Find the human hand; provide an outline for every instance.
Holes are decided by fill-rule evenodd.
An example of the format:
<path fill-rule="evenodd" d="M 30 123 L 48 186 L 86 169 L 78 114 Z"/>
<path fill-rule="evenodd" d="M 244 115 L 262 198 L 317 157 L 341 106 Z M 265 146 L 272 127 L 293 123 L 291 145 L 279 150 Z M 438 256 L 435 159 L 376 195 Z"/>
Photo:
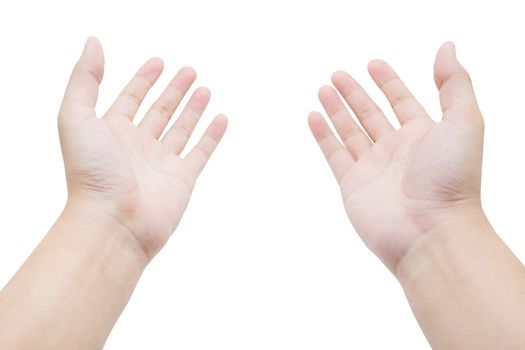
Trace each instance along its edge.
<path fill-rule="evenodd" d="M 219 114 L 211 123 L 199 142 L 184 158 L 180 156 L 195 126 L 208 103 L 210 95 L 209 90 L 201 87 L 196 90 L 172 127 L 160 138 L 170 118 L 196 78 L 194 69 L 186 67 L 179 71 L 137 126 L 132 122 L 143 99 L 163 70 L 163 62 L 157 58 L 150 59 L 138 71 L 105 114 L 100 118 L 96 117 L 95 110 L 99 85 L 103 77 L 104 65 L 103 51 L 97 39 L 90 37 L 86 43 L 84 51 L 72 73 L 58 117 L 58 125 L 68 187 L 68 206 L 75 206 L 95 216 L 94 220 L 110 220 L 122 224 L 140 243 L 149 259 L 162 247 L 177 226 L 186 207 L 196 180 L 225 131 L 227 124 L 227 118 Z"/>
<path fill-rule="evenodd" d="M 397 265 L 407 251 L 419 238 L 423 238 L 444 222 L 462 222 L 466 216 L 483 216 L 480 200 L 480 185 L 484 124 L 474 93 L 469 75 L 456 59 L 454 44 L 449 42 L 442 45 L 437 54 L 434 69 L 435 82 L 439 92 L 443 118 L 437 123 L 433 121 L 392 69 L 385 62 L 378 60 L 370 61 L 368 68 L 370 75 L 388 99 L 401 125 L 397 130 L 388 122 L 383 113 L 357 82 L 347 73 L 338 70 L 332 77 L 332 82 L 355 114 L 361 126 L 356 123 L 333 87 L 325 86 L 320 89 L 319 98 L 343 143 L 333 134 L 320 113 L 312 112 L 309 116 L 309 125 L 339 183 L 346 211 L 353 225 L 367 246 L 394 272 Z"/>

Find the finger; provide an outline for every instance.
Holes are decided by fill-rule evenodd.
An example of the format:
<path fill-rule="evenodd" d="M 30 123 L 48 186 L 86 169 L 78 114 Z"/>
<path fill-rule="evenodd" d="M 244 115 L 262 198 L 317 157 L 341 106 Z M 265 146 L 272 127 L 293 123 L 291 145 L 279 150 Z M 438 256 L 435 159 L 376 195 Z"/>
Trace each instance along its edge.
<path fill-rule="evenodd" d="M 173 114 L 178 107 L 181 101 L 195 80 L 196 78 L 196 72 L 190 67 L 185 67 L 180 69 L 161 95 L 154 103 L 140 123 L 139 126 L 149 131 L 157 138 L 161 135 Z"/>
<path fill-rule="evenodd" d="M 361 124 L 372 140 L 375 142 L 383 136 L 394 131 L 394 129 L 383 113 L 374 101 L 369 96 L 357 81 L 349 74 L 343 71 L 338 71 L 332 75 L 332 82 L 355 114 Z"/>
<path fill-rule="evenodd" d="M 381 60 L 372 60 L 368 65 L 368 69 L 371 76 L 377 85 L 383 92 L 392 106 L 392 108 L 401 124 L 403 124 L 412 119 L 423 117 L 429 118 L 428 114 L 411 93 L 392 68 L 385 62 Z"/>
<path fill-rule="evenodd" d="M 75 66 L 71 75 L 63 100 L 59 115 L 65 118 L 78 118 L 95 116 L 95 107 L 98 96 L 99 86 L 102 80 L 104 72 L 104 56 L 102 48 L 99 41 L 94 37 L 89 37 L 86 42 L 81 56 Z"/>
<path fill-rule="evenodd" d="M 444 118 L 454 119 L 455 118 L 464 118 L 468 117 L 481 118 L 481 114 L 476 99 L 470 77 L 468 73 L 459 62 L 456 57 L 455 48 L 453 42 L 447 42 L 440 47 L 437 54 L 434 67 L 434 74 L 436 86 L 439 90 L 440 100 Z"/>
<path fill-rule="evenodd" d="M 354 162 L 354 160 L 351 155 L 344 146 L 337 138 L 330 129 L 322 115 L 318 112 L 311 112 L 308 117 L 308 123 L 313 135 L 317 141 L 332 171 L 338 182 L 342 179 Z"/>
<path fill-rule="evenodd" d="M 146 95 L 160 75 L 163 69 L 163 61 L 159 58 L 153 58 L 144 63 L 132 79 L 125 87 L 103 117 L 111 117 L 116 115 L 120 115 L 132 120 Z"/>
<path fill-rule="evenodd" d="M 175 153 L 175 154 L 180 155 L 187 143 L 197 123 L 205 109 L 210 99 L 210 91 L 206 88 L 203 87 L 196 89 L 180 116 L 171 127 L 161 141 Z"/>
<path fill-rule="evenodd" d="M 197 175 L 201 172 L 224 134 L 228 123 L 227 118 L 223 115 L 218 115 L 210 124 L 204 134 L 196 145 L 188 154 L 184 159 L 189 163 L 191 167 Z"/>
<path fill-rule="evenodd" d="M 324 86 L 319 91 L 319 99 L 332 122 L 341 139 L 353 156 L 357 158 L 369 149 L 372 143 L 352 117 L 337 93 L 335 89 L 330 86 Z"/>

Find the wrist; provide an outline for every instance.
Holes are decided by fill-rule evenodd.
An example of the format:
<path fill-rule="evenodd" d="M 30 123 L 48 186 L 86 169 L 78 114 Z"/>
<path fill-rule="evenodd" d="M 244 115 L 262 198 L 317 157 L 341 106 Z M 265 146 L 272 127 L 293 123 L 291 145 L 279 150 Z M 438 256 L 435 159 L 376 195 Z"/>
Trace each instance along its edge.
<path fill-rule="evenodd" d="M 416 318 L 433 348 L 477 348 L 490 347 L 513 348 L 518 344 L 525 344 L 521 325 L 525 323 L 525 272 L 523 266 L 498 236 L 479 207 L 478 209 L 472 208 L 457 215 L 443 217 L 440 224 L 425 232 L 406 252 L 396 267 L 395 273 L 402 286 Z"/>
<path fill-rule="evenodd" d="M 110 204 L 102 202 L 95 202 L 75 197 L 70 196 L 62 213 L 57 221 L 57 225 L 69 231 L 82 231 L 82 234 L 89 235 L 90 240 L 96 240 L 102 245 L 106 244 L 117 245 L 120 251 L 124 251 L 130 260 L 134 260 L 137 264 L 146 266 L 150 259 L 145 249 L 133 231 L 127 226 L 124 213 Z"/>
<path fill-rule="evenodd" d="M 475 205 L 466 207 L 443 210 L 429 220 L 428 225 L 423 225 L 424 228 L 419 238 L 412 243 L 398 261 L 394 269 L 394 273 L 401 283 L 405 284 L 423 274 L 427 268 L 435 267 L 437 265 L 449 262 L 453 255 L 460 254 L 462 250 L 469 246 L 473 242 L 481 242 L 487 239 L 491 240 L 498 237 L 492 228 L 481 207 Z M 469 260 L 462 263 L 469 264 Z"/>
<path fill-rule="evenodd" d="M 110 331 L 129 299 L 148 261 L 140 246 L 127 228 L 119 222 L 118 217 L 111 215 L 111 211 L 92 202 L 79 201 L 78 198 L 69 198 L 64 210 L 46 236 L 2 292 L 0 307 L 0 324 L 10 325 L 4 333 L 0 328 L 0 347 L 13 348 L 34 348 L 36 343 L 40 349 L 68 349 L 77 348 L 80 343 L 87 348 L 102 348 Z"/>

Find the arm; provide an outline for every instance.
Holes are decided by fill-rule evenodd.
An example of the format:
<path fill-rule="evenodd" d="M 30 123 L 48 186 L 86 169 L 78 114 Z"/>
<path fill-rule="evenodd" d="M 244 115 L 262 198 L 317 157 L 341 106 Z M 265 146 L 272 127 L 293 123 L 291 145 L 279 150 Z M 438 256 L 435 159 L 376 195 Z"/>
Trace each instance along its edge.
<path fill-rule="evenodd" d="M 460 348 L 492 349 L 496 345 L 507 348 L 525 346 L 525 269 L 492 229 L 482 210 L 480 198 L 481 169 L 484 123 L 477 104 L 469 75 L 456 58 L 453 43 L 446 43 L 439 49 L 434 66 L 435 80 L 444 117 L 437 123 L 433 121 L 392 69 L 384 61 L 374 60 L 368 65 L 370 75 L 389 101 L 401 125 L 396 131 L 375 103 L 349 74 L 341 71 L 334 74 L 332 80 L 337 90 L 327 85 L 320 89 L 319 98 L 341 139 L 333 134 L 320 113 L 312 112 L 309 117 L 310 127 L 339 183 L 345 207 L 350 220 L 365 243 L 397 277 L 404 289 L 412 309 L 431 345 L 441 349 Z M 339 93 L 356 115 L 355 121 L 341 99 Z"/>
<path fill-rule="evenodd" d="M 414 313 L 431 345 L 437 349 L 521 349 L 525 347 L 525 270 L 522 264 L 509 250 L 494 231 L 482 213 L 465 213 L 463 217 L 443 218 L 444 224 L 427 233 L 425 237 L 414 243 L 397 267 L 397 277 L 401 283 Z"/>
<path fill-rule="evenodd" d="M 97 349 L 102 348 L 106 338 L 127 302 L 148 260 L 142 249 L 134 237 L 120 224 L 112 220 L 103 220 L 96 215 L 86 214 L 90 208 L 83 204 L 70 202 L 41 243 L 0 294 L 0 347 L 7 349 Z"/>
<path fill-rule="evenodd" d="M 182 68 L 139 123 L 135 126 L 133 119 L 144 97 L 161 73 L 163 66 L 161 59 L 151 59 L 143 65 L 101 119 L 95 115 L 95 106 L 104 66 L 102 49 L 96 39 L 90 38 L 73 72 L 59 113 L 58 124 L 68 188 L 68 200 L 63 212 L 37 248 L 0 294 L 0 348 L 19 349 L 85 349 L 102 348 L 111 329 L 128 301 L 143 270 L 176 228 L 186 207 L 197 177 L 224 133 L 227 121 L 222 115 L 214 119 L 196 146 L 183 159 L 180 155 L 209 100 L 209 91 L 205 88 L 197 88 L 175 123 L 161 136 L 169 120 L 195 79 L 195 72 L 190 68 Z"/>

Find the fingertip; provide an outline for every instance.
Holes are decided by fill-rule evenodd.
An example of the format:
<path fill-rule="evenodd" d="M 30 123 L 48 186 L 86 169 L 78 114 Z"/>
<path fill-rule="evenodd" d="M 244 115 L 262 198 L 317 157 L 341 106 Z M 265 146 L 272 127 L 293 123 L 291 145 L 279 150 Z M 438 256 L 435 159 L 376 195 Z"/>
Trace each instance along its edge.
<path fill-rule="evenodd" d="M 192 80 L 195 80 L 197 76 L 197 72 L 196 71 L 193 67 L 189 66 L 185 66 L 181 68 L 180 68 L 178 72 L 179 75 L 183 75 L 186 77 L 187 77 Z"/>
<path fill-rule="evenodd" d="M 194 93 L 197 96 L 199 96 L 207 100 L 209 100 L 210 96 L 211 96 L 211 92 L 209 88 L 204 86 L 201 86 L 197 88 Z"/>
<path fill-rule="evenodd" d="M 389 68 L 389 66 L 385 60 L 379 59 L 376 58 L 369 61 L 367 65 L 367 69 L 370 74 L 374 74 L 385 70 Z"/>
<path fill-rule="evenodd" d="M 214 118 L 209 127 L 208 133 L 210 137 L 211 137 L 217 142 L 219 142 L 224 134 L 227 128 L 228 124 L 228 119 L 225 115 L 221 114 L 219 114 Z"/>
<path fill-rule="evenodd" d="M 308 116 L 308 123 L 311 131 L 316 140 L 319 141 L 323 139 L 329 133 L 329 129 L 321 113 L 316 111 L 311 111 Z"/>
<path fill-rule="evenodd" d="M 170 83 L 170 85 L 184 95 L 189 89 L 195 81 L 197 76 L 196 72 L 191 66 L 186 66 L 179 69 L 175 75 Z"/>
<path fill-rule="evenodd" d="M 94 50 L 101 49 L 101 44 L 97 37 L 93 36 L 90 36 L 86 39 L 84 47 L 84 52 Z"/>
<path fill-rule="evenodd" d="M 456 48 L 455 44 L 451 41 L 448 41 L 447 43 L 454 57 L 456 56 Z"/>
<path fill-rule="evenodd" d="M 331 77 L 331 80 L 334 84 L 339 83 L 346 80 L 350 77 L 349 73 L 343 70 L 338 70 L 334 72 Z"/>
<path fill-rule="evenodd" d="M 151 71 L 155 72 L 157 74 L 161 74 L 164 69 L 164 62 L 162 58 L 158 57 L 153 57 L 148 60 L 147 65 L 150 67 Z"/>
<path fill-rule="evenodd" d="M 456 49 L 455 44 L 451 41 L 445 41 L 440 47 L 438 51 L 439 52 L 446 52 L 452 54 L 452 56 L 455 56 L 456 54 Z"/>
<path fill-rule="evenodd" d="M 455 46 L 450 40 L 441 45 L 436 55 L 434 66 L 434 78 L 436 86 L 440 92 L 440 100 L 445 119 L 454 119 L 474 117 L 479 117 L 481 116 L 474 92 L 470 75 L 460 62 L 456 59 Z"/>
<path fill-rule="evenodd" d="M 84 48 L 73 69 L 70 78 L 59 113 L 59 123 L 62 118 L 61 115 L 65 115 L 69 118 L 76 114 L 78 118 L 93 115 L 98 95 L 99 86 L 103 78 L 104 72 L 104 57 L 101 45 L 97 38 L 93 36 L 89 36 L 84 44 Z M 86 112 L 81 117 L 78 112 L 81 109 Z"/>
<path fill-rule="evenodd" d="M 359 83 L 348 73 L 345 71 L 340 70 L 335 72 L 332 76 L 332 82 L 339 92 L 345 98 L 351 93 L 355 90 L 360 87 Z"/>
<path fill-rule="evenodd" d="M 332 86 L 328 85 L 324 85 L 320 87 L 318 91 L 318 96 L 321 101 L 326 100 L 326 98 L 333 94 L 334 93 L 334 89 Z"/>
<path fill-rule="evenodd" d="M 227 116 L 223 114 L 220 114 L 216 116 L 215 119 L 216 122 L 222 124 L 226 126 L 228 124 L 228 120 Z"/>
<path fill-rule="evenodd" d="M 149 64 L 154 65 L 154 66 L 164 68 L 164 62 L 162 58 L 156 56 L 149 59 Z"/>
<path fill-rule="evenodd" d="M 379 59 L 374 59 L 369 62 L 367 66 L 369 74 L 372 78 L 378 87 L 382 88 L 382 85 L 391 80 L 398 77 L 396 72 L 394 70 L 386 61 Z"/>
<path fill-rule="evenodd" d="M 139 68 L 139 69 L 136 74 L 140 76 L 145 77 L 149 80 L 152 79 L 156 80 L 160 74 L 161 74 L 164 68 L 164 63 L 162 59 L 158 57 L 153 57 L 149 59 Z"/>
<path fill-rule="evenodd" d="M 311 122 L 315 122 L 315 120 L 321 119 L 323 118 L 321 113 L 317 111 L 311 111 L 308 115 L 308 121 Z"/>
<path fill-rule="evenodd" d="M 447 41 L 441 45 L 437 52 L 434 64 L 434 78 L 436 85 L 439 89 L 445 80 L 451 75 L 458 70 L 460 65 L 456 57 L 456 52 L 454 43 L 451 41 Z"/>
<path fill-rule="evenodd" d="M 81 56 L 79 60 L 80 65 L 84 67 L 94 76 L 99 83 L 102 81 L 104 73 L 104 67 L 105 63 L 103 50 L 100 41 L 94 36 L 89 36 L 86 40 Z"/>

